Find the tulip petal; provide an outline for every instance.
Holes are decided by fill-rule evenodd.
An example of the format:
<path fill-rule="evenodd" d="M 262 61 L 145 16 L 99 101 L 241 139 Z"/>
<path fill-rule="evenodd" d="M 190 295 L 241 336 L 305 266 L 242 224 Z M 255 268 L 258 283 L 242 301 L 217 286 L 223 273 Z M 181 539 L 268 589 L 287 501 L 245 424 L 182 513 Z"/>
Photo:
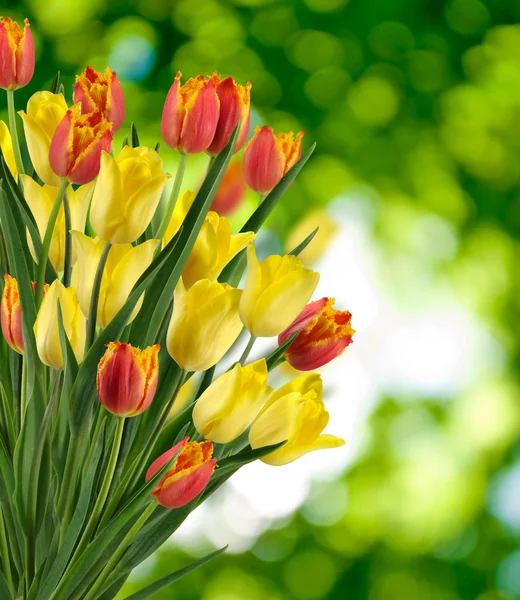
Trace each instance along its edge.
<path fill-rule="evenodd" d="M 210 79 L 202 85 L 201 89 L 190 98 L 185 106 L 185 113 L 180 136 L 180 145 L 185 153 L 197 153 L 205 151 L 207 149 L 214 137 L 219 117 L 219 101 L 214 84 Z"/>
<path fill-rule="evenodd" d="M 99 174 L 92 198 L 90 217 L 90 223 L 95 232 L 104 240 L 109 240 L 112 234 L 117 228 L 120 222 L 121 216 L 121 208 L 117 200 L 123 197 L 123 185 L 120 171 L 116 161 L 108 152 L 103 152 L 101 156 L 101 165 Z"/>
<path fill-rule="evenodd" d="M 34 119 L 23 111 L 19 111 L 24 127 L 25 136 L 32 164 L 36 172 L 42 181 L 50 185 L 59 186 L 62 179 L 51 169 L 49 155 L 51 140 L 47 134 Z"/>
<path fill-rule="evenodd" d="M 346 443 L 343 439 L 329 434 L 322 434 L 311 444 L 306 446 L 290 447 L 283 446 L 278 450 L 261 458 L 261 461 L 272 466 L 282 466 L 294 461 L 308 453 L 316 450 L 337 448 L 342 446 Z"/>
<path fill-rule="evenodd" d="M 281 147 L 276 141 L 273 131 L 270 127 L 265 126 L 255 130 L 255 134 L 246 147 L 244 152 L 243 163 L 243 169 L 244 177 L 248 186 L 259 194 L 266 194 L 272 190 L 281 179 L 284 173 L 286 159 Z"/>
<path fill-rule="evenodd" d="M 163 110 L 161 124 L 161 130 L 162 136 L 166 143 L 172 148 L 178 148 L 184 115 L 184 107 L 180 93 L 180 83 L 181 73 L 178 72 L 172 85 L 168 93 Z"/>
<path fill-rule="evenodd" d="M 16 76 L 18 87 L 23 87 L 29 83 L 33 76 L 35 65 L 35 58 L 34 41 L 28 21 L 26 19 L 22 42 L 16 53 Z"/>

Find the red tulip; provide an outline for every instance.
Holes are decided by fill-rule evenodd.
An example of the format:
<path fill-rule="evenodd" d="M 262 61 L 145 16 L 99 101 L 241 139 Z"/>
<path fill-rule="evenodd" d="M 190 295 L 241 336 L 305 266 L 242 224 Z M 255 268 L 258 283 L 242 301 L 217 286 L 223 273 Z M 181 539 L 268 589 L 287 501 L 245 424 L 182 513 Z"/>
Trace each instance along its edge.
<path fill-rule="evenodd" d="M 157 387 L 159 367 L 158 356 L 160 346 L 156 345 L 142 350 L 135 348 L 128 344 L 116 341 L 109 343 L 106 352 L 99 362 L 97 374 L 97 385 L 98 395 L 102 403 L 108 411 L 117 416 L 124 417 L 132 417 L 140 414 L 148 408 L 152 401 Z"/>
<path fill-rule="evenodd" d="M 243 165 L 244 178 L 248 186 L 261 195 L 266 195 L 273 189 L 292 166 L 299 160 L 301 153 L 301 142 L 304 132 L 299 132 L 296 136 L 291 132 L 274 134 L 272 128 L 265 126 L 256 128 L 253 137 L 247 144 L 244 152 Z"/>
<path fill-rule="evenodd" d="M 25 26 L 23 31 L 17 23 L 13 21 L 8 17 L 0 18 L 0 88 L 8 90 L 15 90 L 28 84 L 33 76 L 35 63 L 34 47 L 34 43 L 28 19 L 24 21 Z"/>
<path fill-rule="evenodd" d="M 240 160 L 234 159 L 229 165 L 223 177 L 212 202 L 210 210 L 217 212 L 220 216 L 226 216 L 234 212 L 242 202 L 245 196 L 247 187 L 242 172 L 242 165 Z"/>
<path fill-rule="evenodd" d="M 107 121 L 100 111 L 86 114 L 82 114 L 78 104 L 67 111 L 55 132 L 50 145 L 49 159 L 52 170 L 59 176 L 66 178 L 73 184 L 87 184 L 97 176 L 99 171 L 102 151 L 111 152 L 113 132 L 111 123 Z"/>
<path fill-rule="evenodd" d="M 279 335 L 278 341 L 280 345 L 284 343 L 295 333 L 300 331 L 300 333 L 286 351 L 285 356 L 290 365 L 301 371 L 309 371 L 321 367 L 340 355 L 352 342 L 355 331 L 351 327 L 351 313 L 347 311 L 340 311 L 333 308 L 334 299 L 323 298 L 308 304 L 305 308 L 291 325 Z"/>
<path fill-rule="evenodd" d="M 183 448 L 173 465 L 153 491 L 152 495 L 158 503 L 167 508 L 180 508 L 188 503 L 201 493 L 208 483 L 216 466 L 216 459 L 212 458 L 213 450 L 213 445 L 211 441 L 195 442 L 189 442 L 187 437 L 156 459 L 150 466 L 146 475 L 147 482 L 165 465 L 175 456 L 178 451 Z"/>
<path fill-rule="evenodd" d="M 251 83 L 249 82 L 244 86 L 237 84 L 231 76 L 221 80 L 215 72 L 212 77 L 216 86 L 216 90 L 220 103 L 220 110 L 218 122 L 215 135 L 207 151 L 210 155 L 214 156 L 221 152 L 228 142 L 230 137 L 239 121 L 241 121 L 240 130 L 234 151 L 234 153 L 238 152 L 246 142 L 249 130 L 250 120 L 250 93 Z"/>
<path fill-rule="evenodd" d="M 20 300 L 17 280 L 5 273 L 4 278 L 5 284 L 2 296 L 0 312 L 2 332 L 7 343 L 12 349 L 22 355 L 24 350 L 24 345 L 22 333 L 22 313 Z"/>
<path fill-rule="evenodd" d="M 112 123 L 112 130 L 114 133 L 119 130 L 123 123 L 125 114 L 125 106 L 123 93 L 121 85 L 115 72 L 112 72 L 110 68 L 106 67 L 104 73 L 98 72 L 92 66 L 87 66 L 81 75 L 76 76 L 76 82 L 73 87 L 73 99 L 74 103 L 81 103 L 81 112 L 84 114 L 99 111 L 103 114 L 106 120 Z"/>
<path fill-rule="evenodd" d="M 181 73 L 178 72 L 167 96 L 163 110 L 161 125 L 162 136 L 168 145 L 182 153 L 190 154 L 206 151 L 214 138 L 219 118 L 219 99 L 216 92 L 214 79 L 200 75 L 188 80 L 184 85 L 180 84 Z"/>

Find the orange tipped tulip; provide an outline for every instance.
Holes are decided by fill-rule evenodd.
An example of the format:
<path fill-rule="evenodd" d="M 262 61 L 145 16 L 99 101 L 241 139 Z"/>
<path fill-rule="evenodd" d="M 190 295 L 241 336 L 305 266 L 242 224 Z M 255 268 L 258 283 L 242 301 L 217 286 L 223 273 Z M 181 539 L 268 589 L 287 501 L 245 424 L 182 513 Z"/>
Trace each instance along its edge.
<path fill-rule="evenodd" d="M 13 350 L 22 355 L 24 350 L 24 345 L 22 333 L 22 313 L 20 300 L 17 280 L 6 273 L 4 277 L 5 284 L 2 297 L 0 312 L 2 332 L 7 343 Z"/>
<path fill-rule="evenodd" d="M 24 21 L 25 26 L 23 30 L 16 22 L 12 21 L 9 17 L 0 18 L 0 88 L 8 90 L 15 90 L 28 84 L 33 76 L 35 63 L 34 43 L 28 19 Z"/>
<path fill-rule="evenodd" d="M 187 504 L 202 492 L 210 480 L 216 465 L 216 459 L 212 458 L 213 452 L 213 445 L 211 441 L 197 442 L 189 442 L 186 436 L 182 441 L 156 459 L 150 466 L 146 475 L 147 482 L 181 450 L 173 465 L 153 491 L 152 495 L 158 503 L 167 508 L 179 508 Z"/>
<path fill-rule="evenodd" d="M 322 299 L 309 303 L 291 325 L 279 335 L 278 341 L 280 345 L 284 343 L 296 332 L 300 330 L 300 333 L 286 351 L 285 356 L 290 365 L 301 371 L 310 371 L 321 367 L 340 355 L 352 342 L 355 331 L 351 327 L 351 313 L 347 311 L 340 311 L 333 308 L 334 299 L 322 298 Z"/>
<path fill-rule="evenodd" d="M 200 75 L 189 80 L 183 85 L 179 84 L 182 73 L 178 72 L 167 96 L 163 110 L 161 125 L 162 136 L 168 145 L 182 153 L 189 154 L 202 152 L 208 149 L 214 137 L 219 119 L 219 99 L 216 92 L 214 79 Z"/>
<path fill-rule="evenodd" d="M 67 112 L 58 126 L 52 139 L 49 152 L 49 157 L 51 168 L 58 176 L 66 178 L 73 184 L 87 184 L 97 176 L 99 171 L 102 151 L 110 152 L 111 148 L 113 135 L 112 126 L 105 118 L 101 112 L 94 112 L 82 115 L 79 105 L 75 105 Z"/>
<path fill-rule="evenodd" d="M 255 128 L 255 133 L 244 149 L 243 170 L 245 181 L 250 188 L 262 195 L 266 195 L 273 189 L 292 166 L 299 160 L 301 153 L 301 141 L 305 132 L 299 132 L 296 136 L 291 132 L 274 134 L 273 129 L 266 126 Z"/>
<path fill-rule="evenodd" d="M 221 80 L 215 72 L 212 77 L 216 87 L 216 91 L 220 102 L 220 112 L 215 135 L 207 150 L 208 154 L 215 156 L 223 150 L 239 121 L 241 122 L 240 128 L 234 152 L 238 152 L 246 142 L 249 130 L 250 120 L 250 95 L 251 83 L 249 82 L 245 86 L 237 84 L 231 76 Z"/>
<path fill-rule="evenodd" d="M 108 66 L 103 73 L 96 71 L 92 66 L 87 66 L 81 75 L 76 76 L 76 82 L 73 87 L 73 99 L 74 103 L 81 103 L 81 113 L 86 114 L 92 112 L 100 111 L 104 116 L 106 120 L 112 123 L 112 129 L 114 133 L 122 126 L 124 120 L 125 110 L 124 98 L 122 88 L 117 76 Z"/>
<path fill-rule="evenodd" d="M 240 205 L 244 199 L 246 192 L 246 184 L 242 172 L 242 165 L 240 160 L 234 159 L 229 165 L 221 181 L 213 200 L 210 210 L 217 212 L 221 216 L 226 216 L 234 212 Z"/>
<path fill-rule="evenodd" d="M 130 417 L 138 415 L 145 411 L 151 404 L 157 387 L 159 367 L 158 356 L 160 346 L 156 345 L 142 350 L 135 348 L 128 344 L 116 341 L 109 343 L 106 352 L 99 362 L 97 376 L 97 387 L 98 395 L 104 407 L 114 415 L 122 417 Z"/>

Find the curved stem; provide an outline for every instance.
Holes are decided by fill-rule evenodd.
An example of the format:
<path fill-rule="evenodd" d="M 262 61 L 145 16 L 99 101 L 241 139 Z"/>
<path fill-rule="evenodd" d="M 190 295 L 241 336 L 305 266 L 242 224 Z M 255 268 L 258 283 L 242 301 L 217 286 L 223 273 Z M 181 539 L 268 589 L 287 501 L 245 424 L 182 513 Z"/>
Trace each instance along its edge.
<path fill-rule="evenodd" d="M 72 270 L 72 238 L 71 234 L 72 224 L 71 218 L 70 205 L 67 194 L 65 192 L 63 199 L 65 230 L 65 251 L 64 270 L 62 282 L 65 287 L 69 287 L 70 285 Z"/>
<path fill-rule="evenodd" d="M 93 285 L 87 322 L 87 327 L 85 351 L 87 353 L 95 338 L 97 314 L 98 305 L 103 273 L 111 247 L 111 242 L 106 242 L 105 246 L 98 265 Z"/>
<path fill-rule="evenodd" d="M 257 338 L 252 334 L 251 333 L 248 343 L 241 356 L 239 360 L 240 365 L 243 365 L 245 361 L 246 361 L 250 353 Z"/>
<path fill-rule="evenodd" d="M 38 263 L 37 280 L 36 284 L 35 297 L 37 308 L 42 304 L 44 281 L 50 246 L 54 229 L 61 205 L 68 186 L 68 181 L 63 179 L 56 196 L 47 225 L 42 245 L 40 258 Z"/>
<path fill-rule="evenodd" d="M 27 383 L 28 375 L 27 370 L 26 359 L 24 355 L 22 357 L 22 373 L 21 380 L 20 403 L 20 431 L 23 426 L 27 400 Z"/>
<path fill-rule="evenodd" d="M 8 110 L 9 126 L 12 142 L 13 151 L 18 175 L 24 174 L 24 168 L 20 148 L 18 134 L 16 124 L 16 114 L 14 100 L 14 90 L 7 90 L 7 98 Z"/>
<path fill-rule="evenodd" d="M 162 218 L 160 224 L 154 237 L 157 239 L 162 240 L 165 234 L 172 216 L 176 202 L 180 192 L 184 175 L 188 154 L 180 154 L 180 157 L 170 197 L 167 204 Z"/>

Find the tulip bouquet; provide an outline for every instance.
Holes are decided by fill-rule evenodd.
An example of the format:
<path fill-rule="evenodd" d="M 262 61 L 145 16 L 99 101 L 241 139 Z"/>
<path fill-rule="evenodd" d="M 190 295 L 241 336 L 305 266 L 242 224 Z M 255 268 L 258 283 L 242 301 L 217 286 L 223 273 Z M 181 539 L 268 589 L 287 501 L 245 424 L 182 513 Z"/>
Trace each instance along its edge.
<path fill-rule="evenodd" d="M 312 153 L 312 148 L 300 157 L 302 134 L 275 134 L 268 126 L 257 129 L 243 152 L 244 181 L 260 195 L 260 204 L 238 233 L 232 233 L 228 220 L 209 209 L 232 155 L 245 146 L 249 131 L 250 85 L 239 85 L 231 78 L 197 76 L 183 84 L 178 73 L 166 98 L 162 119 L 162 138 L 181 157 L 170 193 L 161 201 L 167 178 L 158 150 L 140 146 L 133 123 L 120 151 L 113 147 L 113 135 L 124 123 L 124 94 L 115 72 L 87 67 L 74 83 L 70 107 L 58 74 L 49 91 L 36 91 L 20 115 L 25 140 L 18 139 L 14 92 L 30 82 L 34 68 L 34 46 L 28 21 L 23 29 L 8 18 L 0 19 L 0 85 L 7 93 L 9 123 L 0 122 L 0 264 L 4 274 L 1 305 L 0 384 L 0 599 L 4 600 L 111 600 L 136 566 L 157 549 L 191 513 L 241 467 L 257 459 L 271 465 L 284 465 L 313 450 L 341 446 L 344 441 L 324 432 L 329 416 L 322 401 L 322 377 L 313 371 L 339 355 L 352 342 L 351 314 L 333 308 L 333 300 L 325 298 L 308 304 L 318 282 L 318 274 L 304 267 L 297 256 L 312 241 L 312 234 L 287 255 L 258 260 L 254 246 L 255 235 Z M 181 191 L 184 169 L 190 153 L 208 153 L 208 172 L 198 192 Z M 303 374 L 275 391 L 268 385 L 269 373 L 286 360 Z M 220 550 L 130 596 L 134 600 L 143 600 L 217 554 Z M 247 359 L 257 337 L 279 337 L 272 354 L 252 362 Z M 242 343 L 238 338 L 244 329 L 250 334 L 239 361 L 231 362 L 229 351 Z M 175 404 L 186 384 L 193 388 L 192 396 L 181 410 Z"/>

